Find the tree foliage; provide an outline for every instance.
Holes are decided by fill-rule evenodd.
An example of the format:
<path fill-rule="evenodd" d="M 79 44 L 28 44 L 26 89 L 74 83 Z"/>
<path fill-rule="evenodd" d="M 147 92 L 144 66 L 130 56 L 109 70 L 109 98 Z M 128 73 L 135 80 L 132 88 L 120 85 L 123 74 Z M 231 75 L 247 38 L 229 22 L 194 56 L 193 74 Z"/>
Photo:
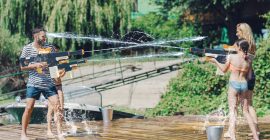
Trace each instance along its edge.
<path fill-rule="evenodd" d="M 23 37 L 18 34 L 12 35 L 11 34 L 8 30 L 0 28 L 0 59 L 1 67 L 5 67 L 9 65 L 9 63 L 11 64 L 13 63 L 14 65 L 17 61 L 17 57 L 18 57 L 23 45 L 28 41 L 27 39 Z"/>
<path fill-rule="evenodd" d="M 218 28 L 214 25 L 218 24 L 219 27 L 226 27 L 228 30 L 228 35 L 231 45 L 236 38 L 235 33 L 236 24 L 240 22 L 256 22 L 251 20 L 261 20 L 258 15 L 266 13 L 270 9 L 263 5 L 266 5 L 270 3 L 268 1 L 256 0 L 177 0 L 173 1 L 163 0 L 152 0 L 154 2 L 162 7 L 161 9 L 163 17 L 167 18 L 173 15 L 177 17 L 180 21 L 185 22 L 186 20 L 196 22 L 194 23 L 205 25 L 205 30 L 204 28 L 203 33 L 208 35 L 211 39 L 209 43 L 211 43 L 215 40 L 216 36 L 212 35 L 213 32 L 217 32 Z M 209 24 L 215 26 L 213 27 L 209 26 Z M 263 6 L 265 8 L 260 8 Z"/>
<path fill-rule="evenodd" d="M 162 6 L 162 12 L 167 15 L 168 14 L 172 12 L 182 15 L 183 14 L 188 10 L 193 14 L 203 13 L 210 12 L 217 12 L 220 14 L 225 16 L 228 15 L 233 14 L 231 13 L 238 14 L 233 12 L 237 11 L 237 7 L 238 8 L 245 3 L 247 3 L 247 0 L 181 0 L 169 1 L 163 0 L 165 1 L 157 0 L 153 0 L 155 3 Z M 261 0 L 257 0 L 258 2 Z"/>
<path fill-rule="evenodd" d="M 17 33 L 28 36 L 31 39 L 31 31 L 34 27 L 39 26 L 45 26 L 49 32 L 70 32 L 78 34 L 91 35 L 101 35 L 107 37 L 113 37 L 118 38 L 127 32 L 130 26 L 131 6 L 134 1 L 123 1 L 115 0 L 111 1 L 97 0 L 28 0 L 24 1 L 20 0 L 0 0 L 0 28 L 8 29 L 12 34 Z M 60 46 L 65 48 L 72 44 L 71 48 L 77 47 L 79 45 L 75 46 L 75 41 L 70 42 L 70 40 L 61 40 L 53 40 Z"/>
<path fill-rule="evenodd" d="M 263 15 L 261 16 L 266 19 L 265 27 L 268 29 L 270 29 L 270 12 L 267 13 Z"/>
<path fill-rule="evenodd" d="M 178 19 L 174 18 L 169 19 L 161 17 L 160 13 L 150 13 L 148 14 L 133 20 L 132 22 L 132 26 L 131 30 L 140 30 L 149 34 L 155 38 L 156 39 L 168 39 L 166 40 L 173 39 L 180 39 L 186 37 L 190 37 L 195 36 L 200 34 L 200 28 L 195 26 L 194 24 L 184 23 L 180 23 L 179 24 Z M 181 44 L 181 47 L 189 47 L 194 43 L 190 42 L 185 42 Z"/>

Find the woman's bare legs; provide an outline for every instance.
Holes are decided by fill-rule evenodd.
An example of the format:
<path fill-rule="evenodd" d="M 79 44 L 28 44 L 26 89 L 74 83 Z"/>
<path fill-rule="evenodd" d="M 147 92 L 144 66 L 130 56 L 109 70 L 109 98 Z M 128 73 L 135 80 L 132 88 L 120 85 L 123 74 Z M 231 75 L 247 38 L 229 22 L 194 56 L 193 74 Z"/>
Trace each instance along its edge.
<path fill-rule="evenodd" d="M 254 140 L 259 140 L 256 129 L 255 124 L 253 120 L 252 116 L 249 111 L 248 100 L 248 93 L 246 92 L 242 93 L 240 95 L 240 101 L 243 108 L 243 114 L 246 119 L 248 122 L 250 128 L 252 132 Z"/>
<path fill-rule="evenodd" d="M 258 122 L 258 120 L 256 112 L 253 106 L 252 107 L 252 103 L 253 91 L 252 90 L 248 90 L 246 96 L 247 94 L 247 99 L 248 109 L 253 121 L 255 124 L 256 129 L 257 133 L 259 133 Z"/>

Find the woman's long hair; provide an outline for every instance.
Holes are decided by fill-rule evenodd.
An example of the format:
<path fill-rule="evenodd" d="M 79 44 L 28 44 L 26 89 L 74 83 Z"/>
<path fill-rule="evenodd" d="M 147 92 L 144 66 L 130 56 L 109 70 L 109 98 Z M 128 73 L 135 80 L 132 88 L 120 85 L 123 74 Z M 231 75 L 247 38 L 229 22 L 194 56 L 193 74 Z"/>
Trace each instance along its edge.
<path fill-rule="evenodd" d="M 249 53 L 255 55 L 256 50 L 256 46 L 255 41 L 254 39 L 252 30 L 250 26 L 246 23 L 239 23 L 238 25 L 237 23 L 237 28 L 242 32 L 240 36 L 242 36 L 239 38 L 242 38 L 246 40 L 246 42 L 247 40 L 250 46 L 248 52 Z"/>

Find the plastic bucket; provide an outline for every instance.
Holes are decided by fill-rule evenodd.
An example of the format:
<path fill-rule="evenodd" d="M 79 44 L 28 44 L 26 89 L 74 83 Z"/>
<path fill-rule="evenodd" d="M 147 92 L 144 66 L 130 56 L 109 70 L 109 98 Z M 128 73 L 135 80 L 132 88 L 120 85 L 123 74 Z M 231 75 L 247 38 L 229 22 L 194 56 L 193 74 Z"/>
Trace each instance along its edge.
<path fill-rule="evenodd" d="M 101 108 L 103 120 L 104 124 L 105 123 L 111 122 L 113 118 L 113 108 L 105 107 L 106 108 Z"/>
<path fill-rule="evenodd" d="M 208 140 L 221 140 L 221 138 L 223 134 L 223 132 L 224 126 L 208 126 L 206 129 L 207 136 Z"/>

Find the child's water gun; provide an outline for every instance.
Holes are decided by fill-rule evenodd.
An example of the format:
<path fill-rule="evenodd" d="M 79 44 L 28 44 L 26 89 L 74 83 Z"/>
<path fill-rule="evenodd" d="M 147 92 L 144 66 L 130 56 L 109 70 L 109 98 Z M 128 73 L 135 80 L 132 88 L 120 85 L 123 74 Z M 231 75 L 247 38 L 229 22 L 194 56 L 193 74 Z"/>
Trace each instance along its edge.
<path fill-rule="evenodd" d="M 206 58 L 207 59 L 214 58 L 220 63 L 224 64 L 226 63 L 226 59 L 228 54 L 234 54 L 238 53 L 234 50 L 229 50 L 221 49 L 223 50 L 211 49 L 204 49 L 196 48 L 192 47 L 191 49 L 190 47 L 190 52 L 193 54 L 201 56 L 205 56 Z"/>

